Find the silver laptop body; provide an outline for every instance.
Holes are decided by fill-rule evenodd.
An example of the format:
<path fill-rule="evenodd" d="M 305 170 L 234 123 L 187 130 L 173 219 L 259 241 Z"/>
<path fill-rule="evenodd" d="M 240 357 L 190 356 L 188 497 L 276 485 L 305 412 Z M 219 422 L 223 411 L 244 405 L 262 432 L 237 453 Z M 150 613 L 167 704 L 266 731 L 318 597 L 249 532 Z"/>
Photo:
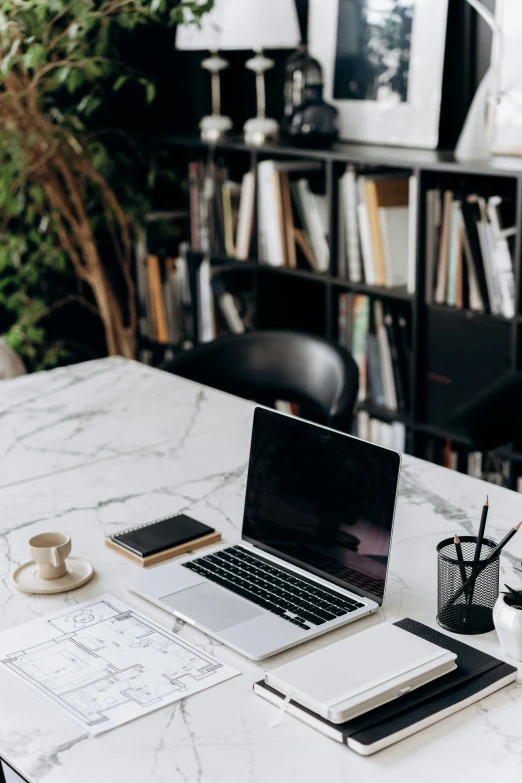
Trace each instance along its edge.
<path fill-rule="evenodd" d="M 202 553 L 183 563 L 169 563 L 146 571 L 127 584 L 132 591 L 252 659 L 261 660 L 376 611 L 383 603 L 400 469 L 400 454 L 321 426 L 263 408 L 255 408 L 241 542 Z"/>

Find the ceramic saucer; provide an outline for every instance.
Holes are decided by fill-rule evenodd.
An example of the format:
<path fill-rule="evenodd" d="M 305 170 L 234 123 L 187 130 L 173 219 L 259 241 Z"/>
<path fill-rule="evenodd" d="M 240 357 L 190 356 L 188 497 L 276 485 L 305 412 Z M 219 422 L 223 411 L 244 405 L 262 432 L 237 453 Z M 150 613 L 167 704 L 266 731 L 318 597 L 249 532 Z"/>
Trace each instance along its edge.
<path fill-rule="evenodd" d="M 68 557 L 67 562 L 68 572 L 62 577 L 52 580 L 44 580 L 38 576 L 37 564 L 31 561 L 18 567 L 12 575 L 13 582 L 18 589 L 26 593 L 41 594 L 54 594 L 72 590 L 86 584 L 94 574 L 94 566 L 88 561 L 82 558 Z"/>

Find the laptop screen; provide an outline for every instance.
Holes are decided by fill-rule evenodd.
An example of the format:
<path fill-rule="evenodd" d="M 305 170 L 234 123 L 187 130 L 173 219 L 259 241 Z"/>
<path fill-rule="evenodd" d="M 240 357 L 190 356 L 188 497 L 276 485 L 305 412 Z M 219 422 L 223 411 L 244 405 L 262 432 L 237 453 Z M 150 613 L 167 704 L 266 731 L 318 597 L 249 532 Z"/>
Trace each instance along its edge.
<path fill-rule="evenodd" d="M 243 539 L 337 585 L 382 603 L 385 586 L 401 459 L 398 453 L 298 419 L 260 408 L 255 408 L 243 525 Z"/>

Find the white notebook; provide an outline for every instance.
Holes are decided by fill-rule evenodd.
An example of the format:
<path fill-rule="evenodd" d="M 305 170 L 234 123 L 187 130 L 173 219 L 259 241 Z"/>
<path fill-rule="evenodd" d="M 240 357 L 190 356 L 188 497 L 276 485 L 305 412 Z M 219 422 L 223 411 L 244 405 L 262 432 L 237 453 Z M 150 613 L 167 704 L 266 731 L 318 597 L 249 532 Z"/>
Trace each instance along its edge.
<path fill-rule="evenodd" d="M 333 723 L 344 722 L 397 698 L 455 669 L 456 655 L 442 648 L 389 623 L 383 623 L 379 625 L 277 668 L 265 674 L 265 682 L 281 693 Z"/>

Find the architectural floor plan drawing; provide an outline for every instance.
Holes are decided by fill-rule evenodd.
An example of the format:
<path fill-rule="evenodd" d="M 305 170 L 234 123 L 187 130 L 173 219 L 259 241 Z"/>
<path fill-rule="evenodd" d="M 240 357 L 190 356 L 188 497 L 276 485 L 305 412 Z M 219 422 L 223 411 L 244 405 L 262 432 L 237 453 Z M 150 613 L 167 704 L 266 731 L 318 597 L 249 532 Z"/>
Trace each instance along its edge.
<path fill-rule="evenodd" d="M 237 675 L 237 671 L 202 652 L 111 596 L 103 597 L 0 634 L 0 665 L 22 680 L 78 721 L 92 734 L 97 734 Z"/>

